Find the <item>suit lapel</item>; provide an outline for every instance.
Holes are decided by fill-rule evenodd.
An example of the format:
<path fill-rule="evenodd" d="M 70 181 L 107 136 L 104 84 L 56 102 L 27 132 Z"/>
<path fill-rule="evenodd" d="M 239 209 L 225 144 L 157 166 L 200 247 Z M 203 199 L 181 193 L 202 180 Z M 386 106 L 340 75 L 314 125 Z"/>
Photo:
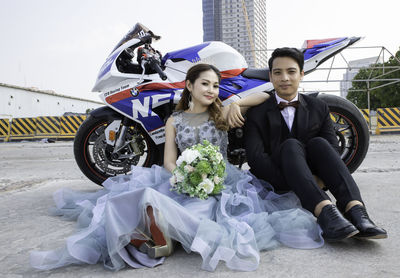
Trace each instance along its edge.
<path fill-rule="evenodd" d="M 300 104 L 298 108 L 297 109 L 296 114 L 297 120 L 296 118 L 297 137 L 301 142 L 305 142 L 305 141 L 307 137 L 308 127 L 309 111 L 307 105 L 307 104 L 301 94 L 299 94 L 299 98 Z"/>
<path fill-rule="evenodd" d="M 267 112 L 267 116 L 269 120 L 269 124 L 270 124 L 268 132 L 269 134 L 271 145 L 271 151 L 279 147 L 281 134 L 281 114 L 278 108 L 277 107 L 276 99 L 274 94 L 272 94 L 270 99 L 266 108 Z"/>

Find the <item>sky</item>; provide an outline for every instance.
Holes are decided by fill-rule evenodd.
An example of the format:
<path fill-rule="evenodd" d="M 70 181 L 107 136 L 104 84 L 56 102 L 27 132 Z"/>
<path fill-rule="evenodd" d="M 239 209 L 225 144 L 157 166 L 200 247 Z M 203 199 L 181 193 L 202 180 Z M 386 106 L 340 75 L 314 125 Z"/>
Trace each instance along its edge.
<path fill-rule="evenodd" d="M 152 46 L 164 53 L 201 43 L 203 38 L 202 23 L 202 0 L 194 0 L 67 0 L 0 0 L 0 83 L 4 83 L 53 91 L 60 94 L 98 100 L 97 93 L 91 92 L 99 70 L 110 52 L 127 31 L 138 22 L 146 26 L 156 34 L 163 38 Z M 267 45 L 269 49 L 285 46 L 301 47 L 304 40 L 349 36 L 359 36 L 365 38 L 355 46 L 384 46 L 393 54 L 399 49 L 400 44 L 398 12 L 400 8 L 400 0 L 334 0 L 267 0 Z M 380 49 L 351 49 L 343 52 L 346 61 L 380 55 Z M 310 74 L 304 80 L 317 80 L 326 79 L 328 71 L 321 71 Z M 308 83 L 301 86 L 311 86 L 317 90 L 325 90 L 334 83 Z M 343 72 L 334 71 L 329 74 L 331 79 L 341 78 Z M 344 60 L 338 57 L 333 66 L 341 67 Z M 323 66 L 330 66 L 330 61 Z M 390 56 L 386 52 L 385 59 Z"/>

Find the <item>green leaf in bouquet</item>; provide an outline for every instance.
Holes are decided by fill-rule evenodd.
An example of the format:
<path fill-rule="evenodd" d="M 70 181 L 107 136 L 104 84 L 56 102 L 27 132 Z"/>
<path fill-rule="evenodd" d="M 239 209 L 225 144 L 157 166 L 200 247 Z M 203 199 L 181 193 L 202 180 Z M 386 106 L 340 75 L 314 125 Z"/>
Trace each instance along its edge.
<path fill-rule="evenodd" d="M 210 164 L 209 162 L 205 160 L 201 160 L 196 166 L 196 171 L 200 173 L 201 174 L 207 174 L 211 173 L 212 169 Z"/>
<path fill-rule="evenodd" d="M 190 173 L 189 178 L 190 182 L 194 185 L 198 185 L 202 180 L 202 176 L 201 175 L 198 171 L 193 171 L 195 172 Z"/>

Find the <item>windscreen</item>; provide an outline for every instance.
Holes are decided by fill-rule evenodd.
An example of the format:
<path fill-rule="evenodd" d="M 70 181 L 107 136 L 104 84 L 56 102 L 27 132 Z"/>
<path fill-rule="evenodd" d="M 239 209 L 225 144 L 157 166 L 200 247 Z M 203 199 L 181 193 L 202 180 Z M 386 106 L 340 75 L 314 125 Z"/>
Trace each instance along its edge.
<path fill-rule="evenodd" d="M 129 41 L 134 38 L 139 39 L 143 37 L 144 36 L 149 34 L 149 32 L 152 33 L 149 29 L 140 23 L 137 23 L 121 40 L 112 51 L 113 52 L 122 45 L 128 41 Z"/>

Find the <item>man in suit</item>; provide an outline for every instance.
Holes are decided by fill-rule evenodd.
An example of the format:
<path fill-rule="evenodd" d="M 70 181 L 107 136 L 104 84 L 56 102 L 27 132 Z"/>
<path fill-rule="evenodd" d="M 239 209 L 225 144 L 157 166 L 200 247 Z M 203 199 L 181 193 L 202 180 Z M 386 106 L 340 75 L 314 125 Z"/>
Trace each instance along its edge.
<path fill-rule="evenodd" d="M 274 51 L 269 61 L 270 80 L 274 86 L 275 92 L 268 100 L 261 104 L 252 108 L 248 111 L 245 126 L 245 143 L 246 153 L 250 170 L 255 176 L 272 184 L 277 191 L 294 191 L 299 198 L 304 208 L 314 213 L 321 228 L 325 239 L 329 241 L 337 241 L 353 236 L 361 238 L 386 238 L 387 234 L 385 230 L 378 227 L 372 222 L 367 213 L 358 187 L 338 153 L 338 141 L 330 118 L 328 106 L 319 99 L 298 93 L 299 84 L 304 75 L 303 67 L 304 63 L 304 57 L 302 52 L 294 48 L 281 48 Z M 317 177 L 321 179 L 336 199 L 337 208 L 332 202 L 326 192 L 318 186 Z"/>

